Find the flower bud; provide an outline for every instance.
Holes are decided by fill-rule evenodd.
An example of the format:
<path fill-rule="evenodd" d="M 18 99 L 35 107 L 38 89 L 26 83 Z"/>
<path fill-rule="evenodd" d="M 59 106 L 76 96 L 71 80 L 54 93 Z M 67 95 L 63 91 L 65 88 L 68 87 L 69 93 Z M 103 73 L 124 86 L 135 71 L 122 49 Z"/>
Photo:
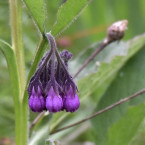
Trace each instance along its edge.
<path fill-rule="evenodd" d="M 29 99 L 29 105 L 30 109 L 34 112 L 42 112 L 45 108 L 45 100 L 43 96 L 41 95 L 41 91 L 39 87 L 38 88 L 37 94 L 36 91 L 35 93 L 34 87 L 33 87 L 31 95 Z"/>
<path fill-rule="evenodd" d="M 67 50 L 63 50 L 60 55 L 63 60 L 66 61 L 70 60 L 72 57 L 72 53 L 71 53 Z"/>
<path fill-rule="evenodd" d="M 69 90 L 67 91 L 65 96 L 63 100 L 63 108 L 68 112 L 74 112 L 78 109 L 80 105 L 79 98 L 77 94 L 74 94 L 72 87 L 70 86 Z"/>
<path fill-rule="evenodd" d="M 63 106 L 62 98 L 58 95 L 56 94 L 53 88 L 54 87 L 51 87 L 48 93 L 46 100 L 46 107 L 48 111 L 49 109 L 49 112 L 54 113 L 61 111 Z"/>
<path fill-rule="evenodd" d="M 108 28 L 107 35 L 107 41 L 113 42 L 111 41 L 113 41 L 122 39 L 125 33 L 126 28 L 127 30 L 128 21 L 126 20 L 121 20 L 123 21 L 118 21 L 114 23 Z"/>

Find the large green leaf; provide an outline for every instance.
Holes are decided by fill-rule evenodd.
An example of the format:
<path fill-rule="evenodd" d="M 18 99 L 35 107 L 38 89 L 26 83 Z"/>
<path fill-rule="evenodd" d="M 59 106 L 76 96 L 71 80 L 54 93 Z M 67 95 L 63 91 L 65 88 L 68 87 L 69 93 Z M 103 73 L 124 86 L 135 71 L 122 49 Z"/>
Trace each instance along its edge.
<path fill-rule="evenodd" d="M 55 36 L 63 31 L 75 20 L 76 20 L 81 13 L 88 4 L 91 1 L 89 0 L 85 0 L 77 1 L 71 0 L 67 0 L 67 2 L 66 2 L 59 8 L 57 16 L 57 21 L 55 25 L 53 27 L 51 31 L 54 36 Z"/>
<path fill-rule="evenodd" d="M 24 0 L 25 3 L 27 7 L 30 12 L 33 19 L 41 33 L 44 32 L 44 28 L 45 16 L 45 12 L 44 1 L 42 0 Z"/>
<path fill-rule="evenodd" d="M 123 54 L 119 53 L 117 54 L 118 56 L 113 57 L 111 61 L 107 63 L 105 62 L 101 62 L 99 67 L 97 73 L 93 73 L 84 78 L 80 80 L 78 84 L 79 86 L 80 95 L 83 96 L 88 96 L 94 92 L 95 92 L 95 96 L 97 100 L 99 95 L 100 97 L 104 92 L 111 82 L 116 76 L 116 75 L 119 70 L 127 61 L 128 60 L 140 50 L 145 43 L 145 35 L 141 35 L 140 37 L 137 37 L 127 42 L 123 45 L 121 43 L 121 46 L 125 47 L 122 49 L 126 49 L 126 52 Z M 117 50 L 119 44 L 117 44 L 112 47 L 116 47 Z M 91 83 L 89 86 L 88 83 L 91 79 Z M 85 87 L 86 89 L 83 88 Z"/>
<path fill-rule="evenodd" d="M 126 65 L 120 70 L 115 79 L 109 87 L 106 92 L 101 99 L 96 110 L 96 111 L 101 109 L 117 101 L 122 98 L 126 97 L 134 93 L 143 88 L 144 88 L 145 84 L 145 64 L 144 66 L 145 57 L 144 52 L 145 54 L 145 47 L 142 46 L 140 51 L 126 63 Z M 127 103 L 125 103 L 101 115 L 93 119 L 93 126 L 95 130 L 96 134 L 95 136 L 96 144 L 104 145 L 105 140 L 111 136 L 111 132 L 109 132 L 109 128 L 112 127 L 113 124 L 118 121 L 123 117 L 127 110 L 129 105 L 136 105 L 140 103 L 145 100 L 145 96 L 144 94 L 134 99 Z M 127 140 L 131 140 L 134 134 L 133 134 L 128 137 L 131 137 Z M 116 127 L 116 135 L 118 131 Z M 124 126 L 126 125 L 124 122 Z M 134 42 L 130 43 L 133 44 L 133 43 Z M 138 116 L 139 115 L 135 116 L 138 117 Z M 108 143 L 107 141 L 106 145 Z"/>

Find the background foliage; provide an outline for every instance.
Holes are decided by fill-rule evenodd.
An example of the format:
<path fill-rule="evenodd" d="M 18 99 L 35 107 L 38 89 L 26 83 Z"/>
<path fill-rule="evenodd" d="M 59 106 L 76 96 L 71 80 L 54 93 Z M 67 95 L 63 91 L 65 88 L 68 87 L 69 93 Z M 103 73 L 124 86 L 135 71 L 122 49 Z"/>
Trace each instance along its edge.
<path fill-rule="evenodd" d="M 38 44 L 40 35 L 39 32 L 50 31 L 56 36 L 58 47 L 60 51 L 65 48 L 71 51 L 74 56 L 69 66 L 72 76 L 94 49 L 95 51 L 101 40 L 105 38 L 107 27 L 113 22 L 119 20 L 126 19 L 129 21 L 128 30 L 123 41 L 111 44 L 92 61 L 81 73 L 76 79 L 79 89 L 79 95 L 81 102 L 81 106 L 78 112 L 71 114 L 64 112 L 58 113 L 50 117 L 46 116 L 42 118 L 40 122 L 36 125 L 30 133 L 30 145 L 42 144 L 46 138 L 58 140 L 65 144 L 85 144 L 86 142 L 91 145 L 145 145 L 145 131 L 144 120 L 145 108 L 144 101 L 145 95 L 142 95 L 131 101 L 123 104 L 99 116 L 88 122 L 84 123 L 79 126 L 75 127 L 54 135 L 48 136 L 48 127 L 52 130 L 66 125 L 81 119 L 119 100 L 132 94 L 141 89 L 145 86 L 145 37 L 144 33 L 145 17 L 144 0 L 109 0 L 95 0 L 89 3 L 89 6 L 87 0 L 78 1 L 70 0 L 62 6 L 63 0 L 45 0 L 45 6 L 42 1 L 33 2 L 34 0 L 26 0 L 24 1 L 27 6 L 23 5 L 23 30 L 25 54 L 26 71 L 28 75 L 33 57 Z M 14 138 L 14 105 L 12 101 L 10 82 L 7 65 L 7 64 L 3 55 L 0 51 L 0 134 L 0 144 L 13 144 Z M 11 43 L 8 0 L 0 0 L 0 38 L 10 43 Z M 38 114 L 30 113 L 29 121 L 31 122 L 35 117 Z M 74 23 L 81 9 L 85 8 L 83 12 Z M 64 31 L 63 30 L 71 24 L 72 24 L 69 28 Z M 57 23 L 54 22 L 58 19 Z"/>

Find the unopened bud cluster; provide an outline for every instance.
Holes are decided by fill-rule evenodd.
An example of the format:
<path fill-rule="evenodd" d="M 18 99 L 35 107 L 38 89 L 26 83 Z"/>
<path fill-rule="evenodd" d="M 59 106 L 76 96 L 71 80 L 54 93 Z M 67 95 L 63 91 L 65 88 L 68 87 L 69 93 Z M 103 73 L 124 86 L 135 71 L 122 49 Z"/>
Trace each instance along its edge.
<path fill-rule="evenodd" d="M 74 112 L 79 108 L 80 104 L 79 99 L 77 93 L 77 87 L 73 80 L 72 76 L 69 74 L 68 69 L 68 61 L 72 58 L 72 54 L 66 50 L 65 50 L 59 54 L 58 50 L 57 52 L 56 44 L 54 39 L 50 33 L 49 33 L 45 35 L 48 39 L 50 44 L 51 50 L 48 52 L 46 54 L 42 59 L 38 66 L 38 67 L 35 73 L 32 77 L 29 83 L 28 89 L 29 99 L 29 105 L 30 109 L 34 112 L 41 112 L 45 110 L 47 110 L 52 113 L 53 113 L 65 110 L 68 112 Z"/>
<path fill-rule="evenodd" d="M 126 28 L 127 30 L 128 21 L 126 20 L 121 20 L 123 21 L 118 21 L 114 23 L 108 28 L 107 35 L 107 40 L 111 42 L 113 41 L 120 40 L 122 39 L 125 33 Z"/>

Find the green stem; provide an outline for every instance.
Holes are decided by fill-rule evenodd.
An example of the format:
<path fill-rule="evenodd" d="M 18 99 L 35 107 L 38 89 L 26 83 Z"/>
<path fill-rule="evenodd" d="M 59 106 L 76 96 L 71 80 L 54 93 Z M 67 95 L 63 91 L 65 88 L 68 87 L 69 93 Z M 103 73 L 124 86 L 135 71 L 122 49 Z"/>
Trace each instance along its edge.
<path fill-rule="evenodd" d="M 18 73 L 18 80 L 19 84 L 17 89 L 19 90 L 19 94 L 16 95 L 18 96 L 14 96 L 14 105 L 18 107 L 15 107 L 15 139 L 16 145 L 27 145 L 27 106 L 26 102 L 23 102 L 23 97 L 25 85 L 25 67 L 24 54 L 23 43 L 22 18 L 22 1 L 20 0 L 9 0 L 10 8 L 11 29 L 12 41 L 12 47 L 14 51 L 16 57 L 16 61 Z M 15 87 L 17 87 L 16 85 Z"/>
<path fill-rule="evenodd" d="M 10 4 L 10 11 L 11 23 L 11 27 L 12 43 L 12 48 L 13 48 L 16 55 L 16 59 L 18 67 L 18 71 L 20 78 L 20 88 L 21 96 L 19 96 L 21 100 L 22 100 L 25 84 L 25 69 L 24 54 L 23 43 L 23 39 L 22 22 L 22 4 L 21 0 L 9 0 Z"/>

